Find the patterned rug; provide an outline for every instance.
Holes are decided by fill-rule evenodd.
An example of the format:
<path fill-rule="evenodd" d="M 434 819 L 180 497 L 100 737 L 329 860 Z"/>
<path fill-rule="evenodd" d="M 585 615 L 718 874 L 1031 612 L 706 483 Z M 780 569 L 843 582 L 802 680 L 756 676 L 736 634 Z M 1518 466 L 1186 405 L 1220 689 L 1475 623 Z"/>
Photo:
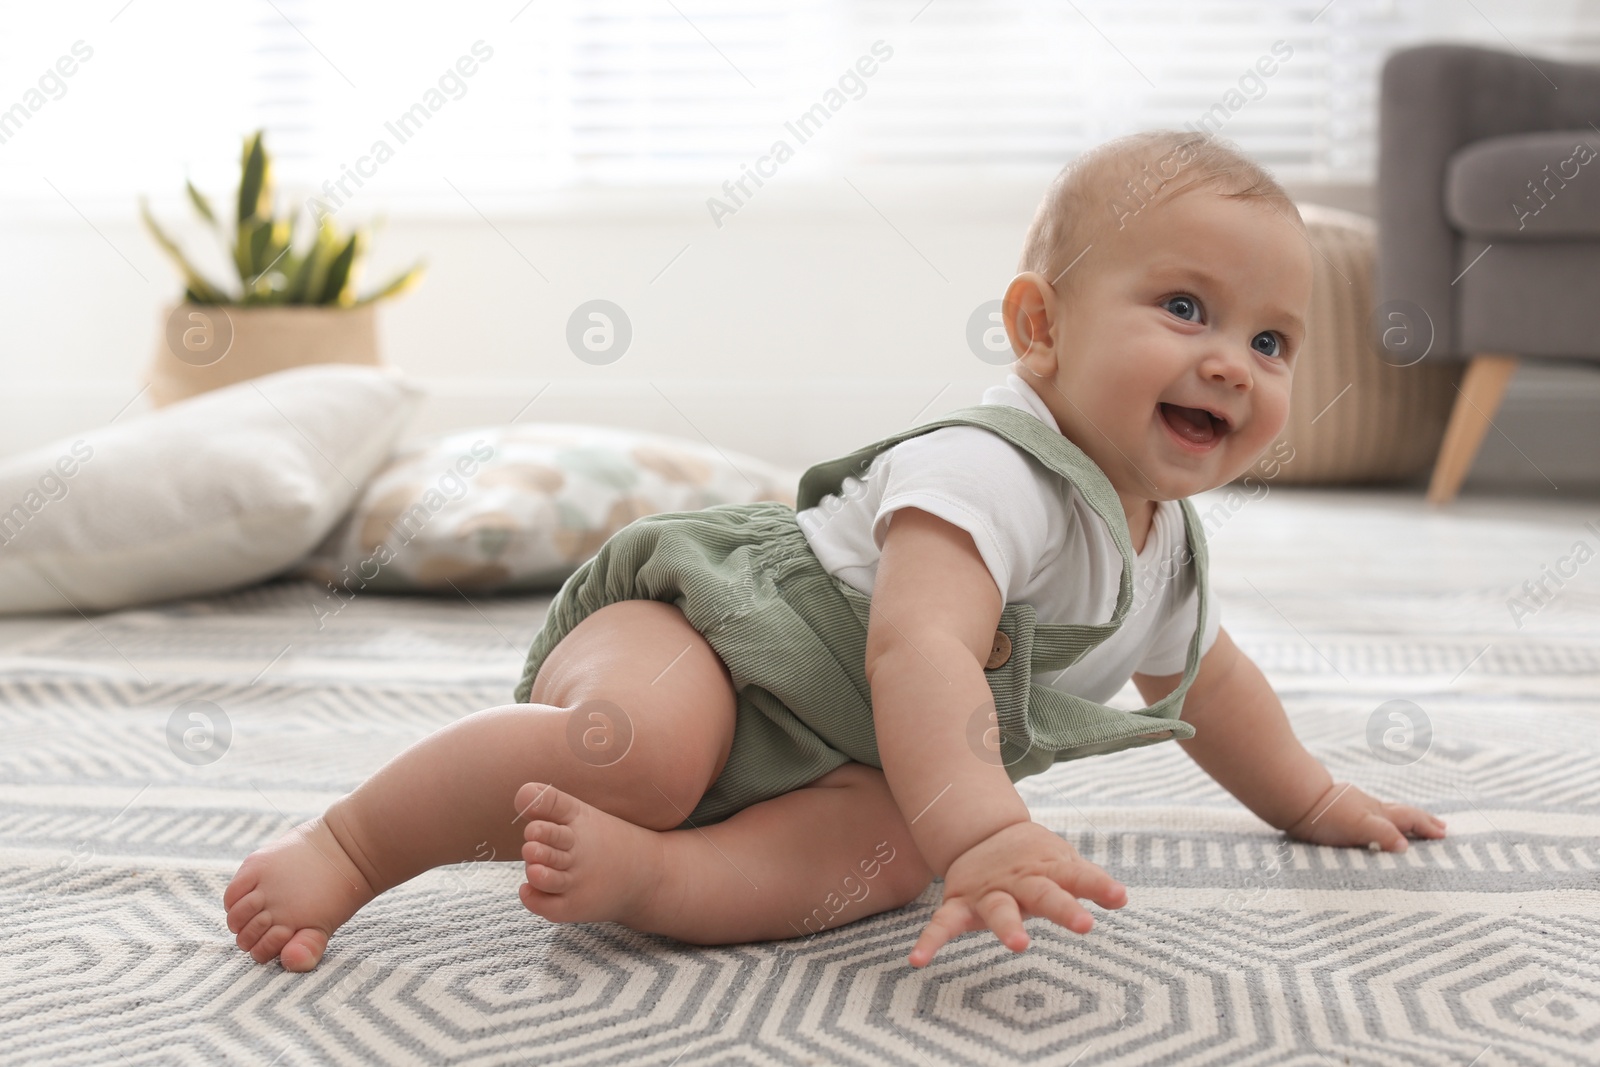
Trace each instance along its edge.
<path fill-rule="evenodd" d="M 507 700 L 547 600 L 359 597 L 335 612 L 314 585 L 278 582 L 228 596 L 97 616 L 0 620 L 0 1055 L 4 1063 L 897 1064 L 1378 1064 L 1471 1065 L 1600 1063 L 1600 570 L 1572 562 L 1576 541 L 1600 547 L 1598 504 L 1470 498 L 1435 513 L 1416 494 L 1277 489 L 1253 501 L 1221 490 L 1195 499 L 1210 531 L 1221 622 L 1276 685 L 1301 739 L 1339 777 L 1446 817 L 1450 837 L 1394 855 L 1289 844 L 1217 787 L 1173 744 L 1065 764 L 1020 785 L 1035 815 L 1128 885 L 1131 901 L 1082 937 L 1030 919 L 1031 948 L 1013 955 L 988 934 L 965 934 L 918 972 L 904 958 L 940 898 L 938 881 L 914 905 L 801 941 L 700 948 L 606 924 L 559 926 L 527 913 L 515 897 L 520 865 L 487 863 L 437 870 L 379 899 L 341 931 L 319 969 L 303 976 L 250 962 L 226 931 L 220 894 L 242 856 L 335 798 L 413 740 L 463 714 Z"/>

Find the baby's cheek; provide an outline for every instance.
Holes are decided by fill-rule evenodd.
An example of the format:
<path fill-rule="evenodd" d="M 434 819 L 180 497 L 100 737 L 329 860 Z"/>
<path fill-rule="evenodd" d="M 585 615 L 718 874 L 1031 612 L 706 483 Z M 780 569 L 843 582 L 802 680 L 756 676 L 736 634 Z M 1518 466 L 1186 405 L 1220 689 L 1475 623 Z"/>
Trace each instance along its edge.
<path fill-rule="evenodd" d="M 1290 407 L 1289 390 L 1286 384 L 1282 387 L 1258 395 L 1254 415 L 1255 424 L 1252 442 L 1263 448 L 1279 436 L 1287 423 Z"/>

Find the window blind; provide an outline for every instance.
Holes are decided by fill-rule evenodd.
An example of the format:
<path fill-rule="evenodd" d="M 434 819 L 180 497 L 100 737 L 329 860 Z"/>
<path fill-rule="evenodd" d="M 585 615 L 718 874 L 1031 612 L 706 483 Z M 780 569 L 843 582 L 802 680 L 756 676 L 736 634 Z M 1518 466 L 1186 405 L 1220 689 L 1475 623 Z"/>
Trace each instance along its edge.
<path fill-rule="evenodd" d="M 184 175 L 219 199 L 234 188 L 243 135 L 264 126 L 285 192 L 361 213 L 415 209 L 446 213 L 516 209 L 552 192 L 590 188 L 688 189 L 706 198 L 759 168 L 790 182 L 829 182 L 871 166 L 874 184 L 1044 178 L 1083 149 L 1125 132 L 1158 126 L 1207 128 L 1233 140 L 1288 181 L 1371 181 L 1375 168 L 1377 74 L 1386 55 L 1398 46 L 1447 39 L 1556 59 L 1600 61 L 1600 0 L 1554 0 L 1536 5 L 1505 0 L 1213 0 L 1070 0 L 1046 4 L 997 0 L 510 0 L 496 4 L 154 0 L 112 0 L 101 6 L 12 5 L 0 47 L 0 197 L 11 213 L 127 206 L 142 192 L 170 210 L 180 203 Z"/>

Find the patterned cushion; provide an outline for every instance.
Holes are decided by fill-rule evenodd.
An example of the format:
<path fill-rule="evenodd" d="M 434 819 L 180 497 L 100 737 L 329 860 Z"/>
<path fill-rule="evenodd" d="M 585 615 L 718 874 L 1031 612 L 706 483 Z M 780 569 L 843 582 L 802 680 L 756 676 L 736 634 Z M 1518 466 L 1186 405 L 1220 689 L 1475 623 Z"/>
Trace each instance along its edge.
<path fill-rule="evenodd" d="M 723 503 L 778 500 L 794 505 L 798 475 L 749 456 L 669 436 L 584 424 L 544 423 L 487 427 L 432 436 L 403 445 L 370 482 L 350 513 L 294 572 L 349 591 L 522 591 L 556 587 L 618 530 L 636 518 L 661 512 L 694 510 Z"/>

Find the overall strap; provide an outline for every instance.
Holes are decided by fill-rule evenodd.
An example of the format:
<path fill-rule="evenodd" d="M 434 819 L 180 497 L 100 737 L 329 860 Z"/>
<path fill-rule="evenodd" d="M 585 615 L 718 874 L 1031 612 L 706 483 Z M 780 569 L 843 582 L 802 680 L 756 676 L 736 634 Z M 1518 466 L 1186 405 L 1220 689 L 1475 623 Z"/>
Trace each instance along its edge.
<path fill-rule="evenodd" d="M 1130 534 L 1119 497 L 1101 469 L 1071 441 L 1029 413 L 1007 405 L 987 404 L 958 409 L 936 420 L 904 430 L 840 458 L 813 466 L 802 475 L 797 492 L 796 511 L 816 505 L 825 494 L 838 493 L 847 474 L 861 478 L 877 455 L 904 440 L 947 426 L 976 425 L 999 435 L 1075 485 L 1085 501 L 1107 525 L 1123 561 L 1115 609 L 1109 623 L 1074 626 L 1040 626 L 1032 659 L 1034 670 L 1062 669 L 1109 636 L 1120 626 L 1132 606 L 1132 551 Z"/>
<path fill-rule="evenodd" d="M 903 430 L 840 458 L 818 464 L 805 471 L 798 486 L 796 511 L 817 505 L 824 495 L 839 493 L 846 475 L 861 478 L 878 455 L 899 442 L 950 425 L 974 425 L 994 432 L 1073 484 L 1091 509 L 1105 522 L 1122 560 L 1117 600 L 1110 622 L 1098 624 L 1039 624 L 1035 627 L 1029 664 L 1033 671 L 1052 671 L 1069 667 L 1119 628 L 1132 606 L 1132 542 L 1120 499 L 1102 470 L 1078 446 L 1030 413 L 1008 405 L 984 404 L 958 409 L 936 420 Z M 1189 645 L 1184 680 L 1174 692 L 1150 709 L 1149 714 L 1179 703 L 1198 670 L 1199 650 L 1207 613 L 1207 554 L 1203 528 L 1189 499 L 1180 500 L 1198 591 L 1198 625 Z M 1034 615 L 1030 606 L 1016 605 L 1029 616 Z M 1063 694 L 1071 705 L 1080 699 Z"/>
<path fill-rule="evenodd" d="M 1165 736 L 1175 739 L 1193 738 L 1196 728 L 1180 719 L 1184 700 L 1199 671 L 1203 637 L 1209 613 L 1208 560 L 1203 527 L 1189 499 L 1180 500 L 1197 594 L 1196 624 L 1187 646 L 1184 672 L 1178 685 L 1155 703 L 1139 712 L 1120 711 L 1054 687 L 1029 682 L 1026 714 L 1010 709 L 998 711 L 1001 730 L 1021 755 L 1007 757 L 1008 771 L 1014 778 L 1043 769 L 1052 762 L 1117 750 L 1133 744 L 1152 743 L 1138 738 L 1162 739 L 1162 733 L 1147 734 L 1143 731 L 1166 731 Z M 1041 646 L 1066 655 L 1074 662 L 1080 655 L 1081 632 L 1094 628 L 1044 624 L 1035 627 L 1033 663 L 1048 662 L 1051 670 L 1060 659 L 1054 654 L 1039 655 Z"/>

